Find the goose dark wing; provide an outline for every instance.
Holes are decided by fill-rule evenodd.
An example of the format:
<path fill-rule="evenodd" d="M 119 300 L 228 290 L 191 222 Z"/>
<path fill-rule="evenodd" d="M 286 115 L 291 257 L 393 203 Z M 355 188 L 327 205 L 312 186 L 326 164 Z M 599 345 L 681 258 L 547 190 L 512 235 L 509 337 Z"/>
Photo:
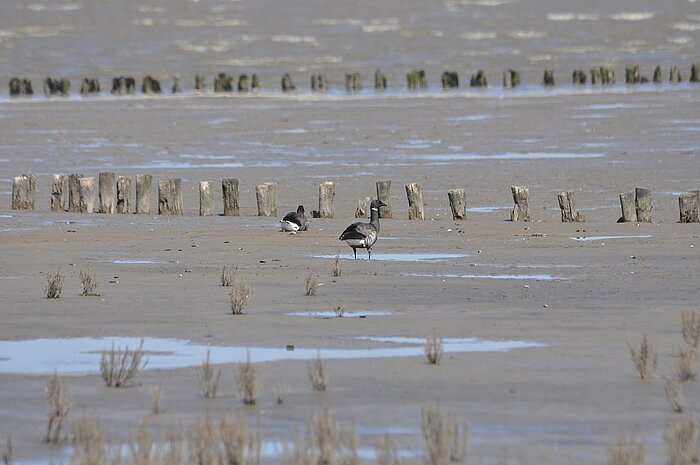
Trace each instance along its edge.
<path fill-rule="evenodd" d="M 301 228 L 303 225 L 303 220 L 297 212 L 291 212 L 284 216 L 283 221 L 292 223 L 297 224 Z"/>
<path fill-rule="evenodd" d="M 344 231 L 339 238 L 339 240 L 358 239 L 364 239 L 366 236 L 366 232 L 365 227 L 369 225 L 360 222 L 356 222 L 347 227 Z"/>

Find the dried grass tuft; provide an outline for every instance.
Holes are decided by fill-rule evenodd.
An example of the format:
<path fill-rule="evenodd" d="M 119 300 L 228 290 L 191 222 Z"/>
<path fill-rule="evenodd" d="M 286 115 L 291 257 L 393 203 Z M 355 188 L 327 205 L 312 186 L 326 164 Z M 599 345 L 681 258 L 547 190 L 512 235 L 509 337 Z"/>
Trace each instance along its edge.
<path fill-rule="evenodd" d="M 145 421 L 140 422 L 137 438 L 132 437 L 129 442 L 130 461 L 131 465 L 156 465 L 156 451 L 155 451 L 153 438 Z"/>
<path fill-rule="evenodd" d="M 310 443 L 316 456 L 314 463 L 320 464 L 337 464 L 336 448 L 338 440 L 338 436 L 334 422 L 327 407 L 320 415 L 314 415 L 307 421 L 307 430 L 310 437 Z"/>
<path fill-rule="evenodd" d="M 234 284 L 238 267 L 236 265 L 233 269 L 233 272 L 228 271 L 226 266 L 224 264 L 220 277 L 220 285 L 224 287 L 230 287 Z"/>
<path fill-rule="evenodd" d="M 188 443 L 189 456 L 189 463 L 195 465 L 219 465 L 220 449 L 220 444 L 219 431 L 208 413 L 205 418 L 198 420 L 194 435 Z"/>
<path fill-rule="evenodd" d="M 447 465 L 450 457 L 450 433 L 446 417 L 438 405 L 433 408 L 421 408 L 421 430 L 424 441 L 424 447 L 426 455 L 423 462 L 427 465 Z"/>
<path fill-rule="evenodd" d="M 260 461 L 262 439 L 259 427 L 255 433 L 248 433 L 245 422 L 242 418 L 238 418 L 232 413 L 222 417 L 219 433 L 223 448 L 223 455 L 219 463 L 225 465 L 258 465 Z"/>
<path fill-rule="evenodd" d="M 689 346 L 684 346 L 679 351 L 678 358 L 675 364 L 674 369 L 676 379 L 681 382 L 688 382 L 695 379 L 697 370 L 697 358 L 695 349 Z"/>
<path fill-rule="evenodd" d="M 318 351 L 317 356 L 308 361 L 307 364 L 308 375 L 314 391 L 322 392 L 326 391 L 328 380 L 328 373 L 325 362 L 321 357 L 320 351 Z"/>
<path fill-rule="evenodd" d="M 217 389 L 221 374 L 221 370 L 216 371 L 211 363 L 210 352 L 208 349 L 206 359 L 202 361 L 201 367 L 197 374 L 198 374 L 198 378 L 201 395 L 206 398 L 212 398 L 216 396 Z"/>
<path fill-rule="evenodd" d="M 251 363 L 249 351 L 247 349 L 247 359 L 245 363 L 238 364 L 236 370 L 236 383 L 241 394 L 245 405 L 255 405 L 258 396 L 261 389 L 261 385 L 258 374 L 258 368 L 252 363 Z"/>
<path fill-rule="evenodd" d="M 318 288 L 318 284 L 317 277 L 313 274 L 309 274 L 305 281 L 305 296 L 315 296 Z"/>
<path fill-rule="evenodd" d="M 65 419 L 72 405 L 72 401 L 68 389 L 66 379 L 58 376 L 57 372 L 54 372 L 53 376 L 48 380 L 45 386 L 45 396 L 49 409 L 49 417 L 45 442 L 54 444 L 59 442 L 61 433 Z"/>
<path fill-rule="evenodd" d="M 286 397 L 288 390 L 287 386 L 284 384 L 278 384 L 274 386 L 273 390 L 273 394 L 277 404 L 282 405 L 286 399 Z"/>
<path fill-rule="evenodd" d="M 342 273 L 341 260 L 339 256 L 340 255 L 336 255 L 333 260 L 332 265 L 332 276 L 335 277 L 340 277 Z"/>
<path fill-rule="evenodd" d="M 657 355 L 656 348 L 649 342 L 646 334 L 644 334 L 641 341 L 639 351 L 635 350 L 629 343 L 627 343 L 630 353 L 631 359 L 640 378 L 643 379 L 649 378 L 655 374 L 657 363 Z"/>
<path fill-rule="evenodd" d="M 232 289 L 229 294 L 231 312 L 235 315 L 243 315 L 245 312 L 245 308 L 247 305 L 249 298 L 251 294 L 251 288 L 248 284 L 244 283 L 235 283 Z"/>
<path fill-rule="evenodd" d="M 677 379 L 666 379 L 666 383 L 664 388 L 666 399 L 670 403 L 672 407 L 673 412 L 678 413 L 682 413 L 684 409 L 683 402 L 683 396 L 682 383 Z"/>
<path fill-rule="evenodd" d="M 74 453 L 72 461 L 73 465 L 95 465 L 108 463 L 107 458 L 106 437 L 96 416 L 84 415 L 79 417 L 73 422 L 71 427 L 73 439 Z"/>
<path fill-rule="evenodd" d="M 183 437 L 182 433 L 177 430 L 169 430 L 167 433 L 167 446 L 163 453 L 163 465 L 186 465 L 186 442 Z"/>
<path fill-rule="evenodd" d="M 139 347 L 131 352 L 127 345 L 123 350 L 120 348 L 116 348 L 113 341 L 111 351 L 103 350 L 101 354 L 100 367 L 100 371 L 107 387 L 125 387 L 141 369 L 145 368 L 148 360 L 144 360 L 143 340 L 141 340 Z"/>
<path fill-rule="evenodd" d="M 12 439 L 11 435 L 8 435 L 5 450 L 2 457 L 3 465 L 14 465 L 14 452 L 12 443 Z"/>
<path fill-rule="evenodd" d="M 59 298 L 63 288 L 63 281 L 64 277 L 60 270 L 51 270 L 48 275 L 45 290 L 46 297 L 50 299 L 55 299 Z"/>
<path fill-rule="evenodd" d="M 152 413 L 155 415 L 162 413 L 161 403 L 162 401 L 162 392 L 161 385 L 159 384 L 151 387 L 150 391 L 150 395 L 152 402 Z"/>
<path fill-rule="evenodd" d="M 399 454 L 395 443 L 388 434 L 385 434 L 379 438 L 375 447 L 376 463 L 378 465 L 403 465 L 403 461 Z"/>
<path fill-rule="evenodd" d="M 443 346 L 442 338 L 435 335 L 431 337 L 427 337 L 425 342 L 424 349 L 425 354 L 429 364 L 435 365 L 439 364 L 442 358 L 444 349 Z"/>
<path fill-rule="evenodd" d="M 466 423 L 462 423 L 453 418 L 448 422 L 448 428 L 450 436 L 449 442 L 450 462 L 457 463 L 465 463 L 468 444 L 468 426 Z"/>
<path fill-rule="evenodd" d="M 700 315 L 694 310 L 687 312 L 683 312 L 681 316 L 681 330 L 683 339 L 686 344 L 696 350 L 700 341 Z"/>
<path fill-rule="evenodd" d="M 626 440 L 624 433 L 619 433 L 616 439 L 616 443 L 608 449 L 609 457 L 605 465 L 644 465 L 646 461 L 644 446 L 643 442 L 634 435 L 632 435 Z"/>
<path fill-rule="evenodd" d="M 690 415 L 685 422 L 671 420 L 667 427 L 664 437 L 664 442 L 667 458 L 667 465 L 690 465 L 698 463 L 698 446 L 696 426 Z"/>
<path fill-rule="evenodd" d="M 90 273 L 89 269 L 87 270 L 81 270 L 79 274 L 80 279 L 82 288 L 81 296 L 99 296 L 100 294 L 96 292 L 97 288 L 99 284 L 94 275 Z"/>

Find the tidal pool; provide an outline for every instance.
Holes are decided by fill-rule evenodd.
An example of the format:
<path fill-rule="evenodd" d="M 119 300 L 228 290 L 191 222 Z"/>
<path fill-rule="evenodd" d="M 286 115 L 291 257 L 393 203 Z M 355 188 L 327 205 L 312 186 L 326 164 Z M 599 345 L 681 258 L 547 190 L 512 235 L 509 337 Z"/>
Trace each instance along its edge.
<path fill-rule="evenodd" d="M 373 253 L 371 260 L 384 261 L 417 262 L 429 262 L 444 261 L 469 257 L 471 254 L 441 253 Z M 312 255 L 313 258 L 320 258 L 331 259 L 335 258 L 335 255 Z M 352 260 L 355 257 L 350 253 L 344 255 L 340 255 L 340 258 Z M 366 253 L 362 249 L 358 253 L 358 258 L 366 258 Z"/>
<path fill-rule="evenodd" d="M 477 279 L 504 280 L 526 280 L 549 281 L 570 280 L 571 278 L 556 276 L 548 274 L 501 274 L 491 275 L 469 274 L 431 274 L 410 273 L 402 275 L 404 276 L 450 278 Z"/>
<path fill-rule="evenodd" d="M 570 239 L 578 241 L 591 241 L 610 240 L 620 239 L 643 238 L 652 238 L 654 235 L 611 235 L 609 236 L 581 236 L 571 237 Z"/>

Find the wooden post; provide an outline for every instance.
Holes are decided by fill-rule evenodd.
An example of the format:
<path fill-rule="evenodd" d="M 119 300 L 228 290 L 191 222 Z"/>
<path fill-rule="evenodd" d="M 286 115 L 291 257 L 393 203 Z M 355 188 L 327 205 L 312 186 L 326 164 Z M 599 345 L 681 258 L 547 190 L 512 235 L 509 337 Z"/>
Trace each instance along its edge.
<path fill-rule="evenodd" d="M 268 216 L 277 217 L 277 182 L 267 182 L 256 187 L 256 195 L 258 211 L 258 216 Z"/>
<path fill-rule="evenodd" d="M 130 211 L 130 199 L 131 181 L 129 177 L 119 176 L 117 179 L 117 190 L 116 213 L 124 214 L 128 214 Z"/>
<path fill-rule="evenodd" d="M 511 186 L 512 195 L 515 205 L 511 212 L 511 221 L 517 221 L 528 222 L 530 221 L 528 200 L 529 194 L 529 187 Z"/>
<path fill-rule="evenodd" d="M 417 182 L 405 184 L 405 188 L 409 206 L 408 209 L 408 220 L 424 220 L 424 206 L 422 196 L 421 185 Z"/>
<path fill-rule="evenodd" d="M 680 219 L 680 223 L 697 223 L 700 221 L 699 216 L 700 194 L 700 190 L 696 189 L 692 189 L 681 194 L 679 198 Z"/>
<path fill-rule="evenodd" d="M 662 71 L 660 66 L 656 66 L 656 67 L 653 74 L 653 82 L 656 84 L 661 84 L 663 80 L 662 77 Z"/>
<path fill-rule="evenodd" d="M 487 87 L 487 81 L 486 76 L 483 70 L 478 70 L 476 74 L 471 76 L 470 83 L 470 87 Z"/>
<path fill-rule="evenodd" d="M 503 88 L 512 88 L 520 86 L 520 73 L 515 70 L 509 69 L 503 72 Z"/>
<path fill-rule="evenodd" d="M 97 183 L 95 177 L 81 177 L 78 179 L 79 185 L 79 209 L 80 213 L 93 213 L 95 201 Z"/>
<path fill-rule="evenodd" d="M 200 216 L 209 216 L 213 215 L 213 196 L 212 181 L 201 181 L 199 185 L 200 203 L 200 208 L 199 212 Z"/>
<path fill-rule="evenodd" d="M 13 183 L 12 199 L 11 204 L 13 210 L 34 210 L 36 193 L 37 179 L 35 175 L 31 173 L 23 174 L 14 178 Z"/>
<path fill-rule="evenodd" d="M 553 86 L 555 85 L 554 76 L 553 70 L 546 69 L 544 70 L 543 81 L 543 85 L 546 86 Z"/>
<path fill-rule="evenodd" d="M 334 216 L 333 205 L 335 193 L 335 184 L 331 181 L 326 181 L 319 184 L 319 204 L 318 217 L 323 218 L 333 218 Z"/>
<path fill-rule="evenodd" d="M 377 181 L 376 184 L 377 198 L 383 202 L 385 206 L 379 208 L 379 218 L 392 218 L 391 197 L 390 191 L 391 185 L 391 180 L 385 180 L 383 181 Z M 368 212 L 369 215 L 369 209 Z"/>
<path fill-rule="evenodd" d="M 585 217 L 581 213 L 576 211 L 575 207 L 574 194 L 572 191 L 565 191 L 558 193 L 558 201 L 561 212 L 561 218 L 562 222 L 581 222 L 585 221 Z"/>
<path fill-rule="evenodd" d="M 370 197 L 368 197 L 358 199 L 358 203 L 355 212 L 355 218 L 367 218 L 369 209 L 368 205 L 370 201 Z"/>
<path fill-rule="evenodd" d="M 158 188 L 158 211 L 159 215 L 182 215 L 182 203 L 181 182 L 180 178 L 159 179 Z"/>
<path fill-rule="evenodd" d="M 585 85 L 586 83 L 586 79 L 587 77 L 585 71 L 581 70 L 574 70 L 572 74 L 572 83 L 575 85 Z"/>
<path fill-rule="evenodd" d="M 295 86 L 293 82 L 289 73 L 285 73 L 282 78 L 281 83 L 281 87 L 283 92 L 289 92 L 295 90 Z"/>
<path fill-rule="evenodd" d="M 359 72 L 353 73 L 347 73 L 345 83 L 347 93 L 348 92 L 352 92 L 361 90 L 361 76 Z"/>
<path fill-rule="evenodd" d="M 620 193 L 619 198 L 620 198 L 621 208 L 622 217 L 617 222 L 637 222 L 637 216 L 635 202 L 635 191 L 630 192 Z"/>
<path fill-rule="evenodd" d="M 144 174 L 136 174 L 136 214 L 151 214 L 151 202 L 152 180 L 152 176 Z"/>
<path fill-rule="evenodd" d="M 65 209 L 65 195 L 67 191 L 67 177 L 62 175 L 53 175 L 52 190 L 50 208 L 51 211 L 56 212 L 63 212 Z"/>
<path fill-rule="evenodd" d="M 441 78 L 442 89 L 450 89 L 459 87 L 459 78 L 457 72 L 449 71 L 443 71 Z"/>
<path fill-rule="evenodd" d="M 682 78 L 680 72 L 680 70 L 675 66 L 671 66 L 669 74 L 669 82 L 674 84 L 682 82 Z"/>
<path fill-rule="evenodd" d="M 651 190 L 646 188 L 639 188 L 639 187 L 635 189 L 635 206 L 637 218 L 637 221 L 642 222 L 651 222 L 652 208 Z"/>
<path fill-rule="evenodd" d="M 375 89 L 378 90 L 383 90 L 387 88 L 387 79 L 385 75 L 378 69 L 375 72 Z"/>
<path fill-rule="evenodd" d="M 111 214 L 115 213 L 117 199 L 116 184 L 116 177 L 115 173 L 109 172 L 101 172 L 98 177 L 99 181 L 99 208 L 98 212 L 103 213 Z"/>
<path fill-rule="evenodd" d="M 448 191 L 448 198 L 450 205 L 453 220 L 462 220 L 466 219 L 466 191 L 463 189 L 453 189 Z"/>
<path fill-rule="evenodd" d="M 239 205 L 239 180 L 236 178 L 228 178 L 226 179 L 222 179 L 222 193 L 224 208 L 224 216 L 240 216 Z"/>
<path fill-rule="evenodd" d="M 689 81 L 695 83 L 700 82 L 700 63 L 693 63 L 691 66 L 691 75 Z"/>
<path fill-rule="evenodd" d="M 641 79 L 640 75 L 639 66 L 637 65 L 634 65 L 626 67 L 625 72 L 625 78 L 626 84 L 637 84 L 641 83 Z"/>
<path fill-rule="evenodd" d="M 74 173 L 68 176 L 68 212 L 80 212 L 80 185 L 79 180 L 85 175 L 77 173 Z"/>

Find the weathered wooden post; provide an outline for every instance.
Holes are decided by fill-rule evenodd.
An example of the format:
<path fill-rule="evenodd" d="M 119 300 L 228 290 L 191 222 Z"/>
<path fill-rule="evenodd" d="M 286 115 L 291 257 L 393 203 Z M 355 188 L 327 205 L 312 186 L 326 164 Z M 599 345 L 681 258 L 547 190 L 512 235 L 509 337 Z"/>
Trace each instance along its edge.
<path fill-rule="evenodd" d="M 258 216 L 271 216 L 273 217 L 277 216 L 277 182 L 266 182 L 256 187 L 256 196 L 258 211 Z"/>
<path fill-rule="evenodd" d="M 252 74 L 251 79 L 251 91 L 256 92 L 260 91 L 261 87 L 261 83 L 257 75 L 258 74 Z"/>
<path fill-rule="evenodd" d="M 355 72 L 353 73 L 347 73 L 345 83 L 347 93 L 348 92 L 352 92 L 361 90 L 361 76 L 359 72 Z"/>
<path fill-rule="evenodd" d="M 448 191 L 448 198 L 452 214 L 453 220 L 462 220 L 466 219 L 466 191 L 463 189 L 453 189 Z"/>
<path fill-rule="evenodd" d="M 651 222 L 652 212 L 652 207 L 651 190 L 646 188 L 641 188 L 639 187 L 635 189 L 635 206 L 637 218 L 637 221 L 642 222 Z"/>
<path fill-rule="evenodd" d="M 660 66 L 656 66 L 655 71 L 654 69 L 653 77 L 652 79 L 655 84 L 661 84 L 663 80 L 662 75 L 662 71 Z"/>
<path fill-rule="evenodd" d="M 115 213 L 117 200 L 116 183 L 116 175 L 112 172 L 100 172 L 98 177 L 99 183 L 98 190 L 99 188 L 99 213 L 104 213 L 111 214 Z"/>
<path fill-rule="evenodd" d="M 367 197 L 358 199 L 358 203 L 355 212 L 355 218 L 367 218 L 369 210 L 369 205 L 371 201 L 371 197 Z"/>
<path fill-rule="evenodd" d="M 637 222 L 637 217 L 635 201 L 635 191 L 629 191 L 631 192 L 620 193 L 619 195 L 621 206 L 621 211 L 622 215 L 618 222 Z"/>
<path fill-rule="evenodd" d="M 486 76 L 483 70 L 478 70 L 476 74 L 471 76 L 470 83 L 470 87 L 487 87 L 487 81 Z"/>
<path fill-rule="evenodd" d="M 423 89 L 427 87 L 427 83 L 425 71 L 422 69 L 420 70 L 414 70 L 407 74 L 407 85 L 409 90 Z"/>
<path fill-rule="evenodd" d="M 142 83 L 141 89 L 143 94 L 157 94 L 161 93 L 161 89 L 160 82 L 151 76 L 148 75 L 143 78 Z"/>
<path fill-rule="evenodd" d="M 81 177 L 78 179 L 79 185 L 79 213 L 93 213 L 95 201 L 97 183 L 95 177 Z"/>
<path fill-rule="evenodd" d="M 600 67 L 601 83 L 603 85 L 613 85 L 615 82 L 615 73 L 613 69 L 606 67 Z"/>
<path fill-rule="evenodd" d="M 67 177 L 62 175 L 53 175 L 52 188 L 51 198 L 50 205 L 50 211 L 57 212 L 63 212 L 65 209 L 65 200 L 67 189 Z"/>
<path fill-rule="evenodd" d="M 599 69 L 591 69 L 590 72 L 590 77 L 591 85 L 596 85 L 603 82 L 602 81 L 601 74 Z"/>
<path fill-rule="evenodd" d="M 47 77 L 44 81 L 44 94 L 48 97 L 59 94 L 63 96 L 67 96 L 70 92 L 70 88 L 71 84 L 69 79 L 52 79 L 51 77 Z"/>
<path fill-rule="evenodd" d="M 175 76 L 174 79 L 173 84 L 171 88 L 171 93 L 173 94 L 177 94 L 182 93 L 181 85 L 180 84 L 179 77 Z"/>
<path fill-rule="evenodd" d="M 77 173 L 74 173 L 68 176 L 68 206 L 67 211 L 75 213 L 76 212 L 80 212 L 80 179 L 85 175 Z"/>
<path fill-rule="evenodd" d="M 234 78 L 231 76 L 223 72 L 219 72 L 214 80 L 214 92 L 218 93 L 223 92 L 233 92 L 233 86 Z"/>
<path fill-rule="evenodd" d="M 542 85 L 547 86 L 554 86 L 555 84 L 554 78 L 554 74 L 553 70 L 547 69 L 544 70 Z"/>
<path fill-rule="evenodd" d="M 408 220 L 425 220 L 424 211 L 424 206 L 422 196 L 421 185 L 417 182 L 405 184 L 405 188 L 409 206 L 408 209 Z"/>
<path fill-rule="evenodd" d="M 241 74 L 238 79 L 237 88 L 238 92 L 248 92 L 249 90 L 249 85 L 248 76 L 245 74 Z"/>
<path fill-rule="evenodd" d="M 129 177 L 123 176 L 119 176 L 117 179 L 117 188 L 116 213 L 123 214 L 128 214 L 130 211 L 130 202 L 131 180 Z"/>
<path fill-rule="evenodd" d="M 632 65 L 626 67 L 625 72 L 625 80 L 626 84 L 639 84 L 641 81 L 640 73 L 638 65 Z"/>
<path fill-rule="evenodd" d="M 239 205 L 239 180 L 236 178 L 227 178 L 222 180 L 222 192 L 224 211 L 224 216 L 240 216 Z"/>
<path fill-rule="evenodd" d="M 700 82 L 700 63 L 695 63 L 691 65 L 691 75 L 689 81 L 695 83 Z"/>
<path fill-rule="evenodd" d="M 558 201 L 561 212 L 561 218 L 562 222 L 584 222 L 585 219 L 584 215 L 577 211 L 575 207 L 574 194 L 572 191 L 563 191 L 558 193 Z"/>
<path fill-rule="evenodd" d="M 293 91 L 295 90 L 295 86 L 293 82 L 289 73 L 285 73 L 282 78 L 281 83 L 281 87 L 283 92 L 288 92 Z"/>
<path fill-rule="evenodd" d="M 529 187 L 511 186 L 512 195 L 515 204 L 513 209 L 511 211 L 510 219 L 515 222 L 519 221 L 526 222 L 530 222 L 528 197 L 529 197 Z"/>
<path fill-rule="evenodd" d="M 375 90 L 383 90 L 387 88 L 387 79 L 385 75 L 378 68 L 375 72 Z"/>
<path fill-rule="evenodd" d="M 136 214 L 151 214 L 151 202 L 152 180 L 152 176 L 145 174 L 136 174 Z"/>
<path fill-rule="evenodd" d="M 13 182 L 12 198 L 11 205 L 13 210 L 34 210 L 36 194 L 37 180 L 36 175 L 29 173 L 14 177 Z"/>
<path fill-rule="evenodd" d="M 318 218 L 333 218 L 334 216 L 333 204 L 335 195 L 335 184 L 331 181 L 326 181 L 319 184 L 319 201 Z"/>
<path fill-rule="evenodd" d="M 311 78 L 311 91 L 324 91 L 328 90 L 328 86 L 327 81 L 324 75 L 320 74 L 313 74 Z"/>
<path fill-rule="evenodd" d="M 449 71 L 444 71 L 441 76 L 441 83 L 443 89 L 451 89 L 459 87 L 459 78 L 457 72 Z"/>
<path fill-rule="evenodd" d="M 212 181 L 200 181 L 199 187 L 200 201 L 200 207 L 199 212 L 200 216 L 209 216 L 213 215 L 213 196 Z"/>
<path fill-rule="evenodd" d="M 669 74 L 669 82 L 673 84 L 680 83 L 682 80 L 681 73 L 680 75 L 680 70 L 675 66 L 671 66 Z"/>
<path fill-rule="evenodd" d="M 515 70 L 509 69 L 503 72 L 503 88 L 512 88 L 520 86 L 520 73 Z"/>
<path fill-rule="evenodd" d="M 203 91 L 206 85 L 205 82 L 205 77 L 198 74 L 196 75 L 195 76 L 195 82 L 194 87 L 195 91 Z"/>
<path fill-rule="evenodd" d="M 391 197 L 390 191 L 391 187 L 391 180 L 384 180 L 382 181 L 377 181 L 376 184 L 377 198 L 382 201 L 386 205 L 379 208 L 379 218 L 392 218 Z M 368 212 L 369 215 L 369 209 Z"/>
<path fill-rule="evenodd" d="M 575 85 L 585 85 L 586 83 L 586 73 L 582 70 L 574 70 L 572 74 L 572 83 Z"/>
<path fill-rule="evenodd" d="M 680 223 L 697 223 L 700 221 L 699 217 L 700 195 L 700 189 L 693 189 L 682 193 L 679 197 Z"/>
<path fill-rule="evenodd" d="M 182 203 L 181 182 L 180 178 L 159 179 L 158 188 L 158 209 L 159 215 L 182 215 Z"/>
<path fill-rule="evenodd" d="M 21 79 L 15 77 L 10 79 L 9 86 L 9 90 L 10 96 L 29 95 L 33 95 L 33 89 L 32 85 L 31 80 L 25 78 Z"/>
<path fill-rule="evenodd" d="M 80 94 L 82 95 L 99 94 L 101 90 L 99 82 L 97 78 L 92 78 L 84 77 L 84 78 L 81 84 L 80 90 Z"/>

